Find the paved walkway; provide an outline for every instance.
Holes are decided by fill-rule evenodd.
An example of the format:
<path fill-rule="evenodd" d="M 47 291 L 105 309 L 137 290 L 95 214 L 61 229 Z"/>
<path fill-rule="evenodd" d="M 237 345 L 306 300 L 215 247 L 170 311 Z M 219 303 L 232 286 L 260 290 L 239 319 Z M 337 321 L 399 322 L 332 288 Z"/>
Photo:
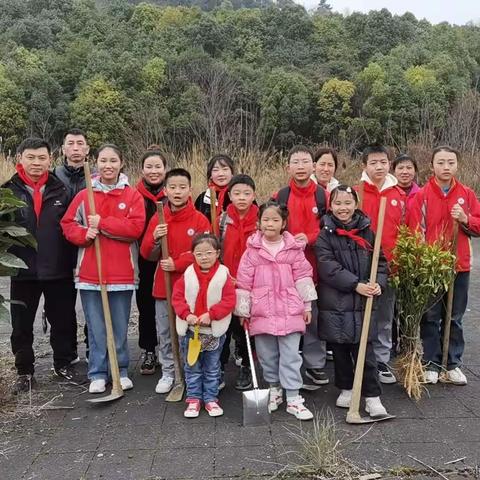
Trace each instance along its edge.
<path fill-rule="evenodd" d="M 245 428 L 241 426 L 242 416 L 241 395 L 231 387 L 235 374 L 233 365 L 227 373 L 228 386 L 220 395 L 226 415 L 212 420 L 204 411 L 198 419 L 188 420 L 183 418 L 184 403 L 170 404 L 153 391 L 159 375 L 141 376 L 138 371 L 140 353 L 136 345 L 136 338 L 131 339 L 133 389 L 123 399 L 108 405 L 93 407 L 84 402 L 89 396 L 85 388 L 70 386 L 52 379 L 50 371 L 51 353 L 45 353 L 38 360 L 39 389 L 30 399 L 27 394 L 20 399 L 16 413 L 0 417 L 0 480 L 33 479 L 47 480 L 92 479 L 133 480 L 196 478 L 194 479 L 271 477 L 286 465 L 300 465 L 304 463 L 295 452 L 302 452 L 294 436 L 302 429 L 307 434 L 313 429 L 313 423 L 300 424 L 282 409 L 275 413 L 271 426 Z M 406 473 L 415 474 L 407 478 L 425 479 L 430 478 L 469 479 L 480 478 L 480 295 L 480 262 L 476 262 L 473 272 L 469 308 L 465 321 L 467 345 L 465 361 L 469 384 L 464 387 L 437 385 L 430 387 L 424 399 L 417 403 L 409 399 L 399 385 L 385 386 L 383 399 L 388 410 L 397 415 L 397 419 L 369 426 L 351 426 L 344 423 L 345 412 L 333 407 L 338 391 L 331 385 L 305 395 L 308 405 L 320 412 L 330 409 L 337 423 L 337 436 L 349 461 L 370 472 L 383 471 L 382 478 L 406 478 Z M 0 325 L 0 352 L 8 353 L 9 326 Z M 41 351 L 49 352 L 47 338 L 38 332 L 36 341 Z M 49 406 L 74 408 L 48 410 Z M 331 379 L 333 375 L 331 363 L 327 368 Z M 441 471 L 444 477 L 435 474 L 431 468 Z M 303 478 L 320 478 L 309 475 Z"/>

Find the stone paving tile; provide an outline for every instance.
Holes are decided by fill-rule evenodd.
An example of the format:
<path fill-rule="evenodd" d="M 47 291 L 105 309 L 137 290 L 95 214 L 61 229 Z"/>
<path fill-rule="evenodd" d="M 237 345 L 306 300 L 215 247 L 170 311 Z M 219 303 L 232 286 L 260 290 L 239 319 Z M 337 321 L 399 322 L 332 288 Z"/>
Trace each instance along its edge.
<path fill-rule="evenodd" d="M 382 435 L 386 442 L 391 442 L 408 443 L 413 441 L 418 442 L 441 442 L 443 437 L 439 437 L 436 432 L 432 427 L 432 423 L 428 420 L 419 419 L 418 421 L 413 422 L 408 419 L 395 419 L 390 421 L 379 422 L 377 425 L 381 431 Z"/>
<path fill-rule="evenodd" d="M 480 442 L 480 418 L 446 418 L 448 419 L 432 420 L 425 420 L 425 422 L 429 424 L 434 433 L 435 437 L 441 439 L 448 439 L 449 442 Z"/>
<path fill-rule="evenodd" d="M 471 466 L 480 467 L 480 442 L 450 442 L 449 440 L 449 444 L 453 450 L 455 459 L 466 457 L 464 460 L 454 465 L 456 468 L 460 468 L 463 466 Z"/>
<path fill-rule="evenodd" d="M 44 454 L 37 457 L 24 476 L 24 480 L 37 480 L 41 479 L 56 480 L 78 480 L 83 477 L 93 456 L 92 452 L 79 452 L 77 453 L 49 454 Z"/>
<path fill-rule="evenodd" d="M 113 415 L 117 406 L 112 404 L 101 406 L 90 406 L 87 404 L 81 404 L 72 410 L 68 410 L 61 425 L 64 428 L 71 428 L 88 426 L 97 428 L 104 427 L 110 423 Z"/>
<path fill-rule="evenodd" d="M 131 450 L 129 451 L 116 452 L 105 451 L 101 456 L 95 455 L 87 471 L 85 478 L 87 480 L 134 480 L 145 479 L 149 477 L 155 451 L 141 450 Z"/>
<path fill-rule="evenodd" d="M 279 470 L 279 464 L 273 447 L 269 446 L 252 446 L 248 447 L 237 447 L 215 448 L 215 476 L 255 474 L 258 475 L 272 473 Z"/>
<path fill-rule="evenodd" d="M 151 475 L 162 480 L 187 479 L 206 479 L 214 476 L 214 464 L 215 460 L 213 448 L 178 448 L 176 449 L 164 449 L 156 451 L 155 454 L 151 471 Z"/>
<path fill-rule="evenodd" d="M 203 448 L 215 447 L 215 422 L 213 418 L 209 418 L 211 423 L 203 424 L 198 424 L 193 427 L 191 423 L 180 423 L 171 425 L 168 429 L 164 427 L 160 429 L 159 434 L 158 447 L 159 449 L 163 448 L 167 449 L 176 448 L 188 448 L 192 447 Z"/>
<path fill-rule="evenodd" d="M 99 452 L 108 451 L 144 449 L 152 449 L 157 445 L 159 436 L 159 428 L 149 425 L 129 425 L 127 429 L 124 425 L 110 425 L 105 430 L 98 450 Z"/>
<path fill-rule="evenodd" d="M 235 427 L 228 424 L 217 424 L 215 432 L 215 445 L 217 448 L 224 447 L 237 447 L 272 444 L 272 438 L 270 430 L 270 426 Z"/>
<path fill-rule="evenodd" d="M 46 438 L 44 448 L 42 449 L 42 453 L 63 453 L 86 452 L 94 452 L 97 448 L 100 442 L 102 435 L 102 430 L 95 430 L 89 427 L 76 428 L 59 428 L 51 435 Z"/>
<path fill-rule="evenodd" d="M 166 407 L 165 403 L 159 403 L 155 397 L 151 396 L 146 396 L 144 400 L 134 400 L 130 398 L 127 399 L 120 404 L 111 418 L 111 423 L 116 424 L 130 425 L 131 424 L 136 425 L 147 424 L 160 426 L 162 423 L 165 415 Z"/>
<path fill-rule="evenodd" d="M 175 424 L 183 424 L 196 425 L 205 423 L 210 424 L 214 423 L 216 419 L 212 419 L 205 410 L 201 410 L 199 417 L 190 419 L 186 419 L 183 415 L 186 405 L 184 402 L 179 402 L 177 403 L 167 403 L 164 418 L 162 425 L 162 430 L 163 428 L 170 429 Z"/>
<path fill-rule="evenodd" d="M 453 394 L 448 397 L 436 398 L 425 398 L 418 402 L 418 408 L 422 413 L 424 418 L 437 418 L 441 419 L 446 418 L 467 418 L 472 417 L 472 412 L 463 405 Z"/>
<path fill-rule="evenodd" d="M 453 460 L 457 458 L 451 446 L 447 443 L 423 442 L 412 442 L 410 443 L 389 443 L 388 448 L 392 451 L 397 454 L 401 461 L 401 465 L 418 469 L 423 470 L 424 468 L 421 464 L 410 457 L 415 457 L 416 459 L 429 465 L 435 465 L 440 468 L 446 462 Z"/>

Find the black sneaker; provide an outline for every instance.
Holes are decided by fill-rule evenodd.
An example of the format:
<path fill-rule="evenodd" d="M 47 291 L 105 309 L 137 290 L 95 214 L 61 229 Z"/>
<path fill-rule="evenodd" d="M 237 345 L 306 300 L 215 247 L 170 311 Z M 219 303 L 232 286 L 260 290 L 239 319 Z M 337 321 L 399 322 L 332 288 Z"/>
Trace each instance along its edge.
<path fill-rule="evenodd" d="M 143 355 L 143 361 L 140 368 L 140 373 L 143 375 L 151 375 L 155 373 L 157 358 L 154 352 L 148 352 L 146 351 Z"/>
<path fill-rule="evenodd" d="M 58 368 L 54 368 L 54 375 L 61 378 L 65 379 L 69 383 L 75 385 L 81 385 L 85 384 L 89 381 L 86 376 L 81 374 L 69 365 L 64 367 Z"/>
<path fill-rule="evenodd" d="M 15 383 L 13 387 L 13 394 L 18 395 L 16 394 L 28 392 L 36 386 L 36 382 L 34 377 L 30 374 L 21 374 L 23 375 L 18 375 Z"/>
<path fill-rule="evenodd" d="M 252 378 L 251 371 L 249 367 L 241 366 L 239 372 L 238 376 L 236 381 L 235 388 L 236 389 L 241 391 L 251 389 L 253 385 L 252 382 Z"/>
<path fill-rule="evenodd" d="M 378 369 L 378 377 L 380 382 L 384 384 L 393 384 L 397 382 L 397 380 L 393 373 L 391 371 L 387 364 L 379 362 L 377 367 Z"/>
<path fill-rule="evenodd" d="M 311 369 L 306 369 L 305 372 L 306 377 L 311 380 L 314 384 L 319 385 L 324 385 L 329 383 L 329 380 L 326 374 L 323 370 L 317 368 L 313 368 Z"/>
<path fill-rule="evenodd" d="M 329 350 L 327 350 L 326 353 L 326 360 L 328 361 L 332 361 L 334 360 L 333 355 L 333 351 Z"/>

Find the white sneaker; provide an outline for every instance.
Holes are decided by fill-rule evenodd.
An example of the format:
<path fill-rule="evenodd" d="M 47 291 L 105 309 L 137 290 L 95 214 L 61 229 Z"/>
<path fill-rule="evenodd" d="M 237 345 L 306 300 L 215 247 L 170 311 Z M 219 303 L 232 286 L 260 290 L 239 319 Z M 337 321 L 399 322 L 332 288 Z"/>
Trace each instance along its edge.
<path fill-rule="evenodd" d="M 174 378 L 169 376 L 168 376 L 163 375 L 159 380 L 156 386 L 155 391 L 157 393 L 162 394 L 167 393 L 173 388 L 174 382 Z"/>
<path fill-rule="evenodd" d="M 283 403 L 283 389 L 280 387 L 270 387 L 270 392 L 269 403 L 268 408 L 270 413 L 277 410 L 279 405 Z"/>
<path fill-rule="evenodd" d="M 286 411 L 291 414 L 295 416 L 298 420 L 309 420 L 313 419 L 313 414 L 309 409 L 304 406 L 304 398 L 299 395 L 293 399 L 287 400 L 287 406 Z"/>
<path fill-rule="evenodd" d="M 106 388 L 106 381 L 103 379 L 97 379 L 91 381 L 89 387 L 89 393 L 95 394 L 96 393 L 101 393 L 105 392 Z"/>
<path fill-rule="evenodd" d="M 435 384 L 438 382 L 439 378 L 439 374 L 437 371 L 433 370 L 426 370 L 425 373 L 425 383 L 428 384 Z"/>
<path fill-rule="evenodd" d="M 127 377 L 120 377 L 120 381 L 122 388 L 122 390 L 129 390 L 133 388 L 133 382 Z"/>
<path fill-rule="evenodd" d="M 446 383 L 451 383 L 457 385 L 466 385 L 467 383 L 467 379 L 466 377 L 460 369 L 461 368 L 457 367 L 455 369 L 447 371 L 445 375 L 441 375 L 439 379 L 440 379 L 441 382 Z"/>
<path fill-rule="evenodd" d="M 368 414 L 372 417 L 378 417 L 388 415 L 387 411 L 381 402 L 380 397 L 366 397 L 365 400 L 366 405 L 365 409 Z"/>
<path fill-rule="evenodd" d="M 341 392 L 336 401 L 336 406 L 342 408 L 350 408 L 350 405 L 352 397 L 352 390 L 341 390 Z"/>

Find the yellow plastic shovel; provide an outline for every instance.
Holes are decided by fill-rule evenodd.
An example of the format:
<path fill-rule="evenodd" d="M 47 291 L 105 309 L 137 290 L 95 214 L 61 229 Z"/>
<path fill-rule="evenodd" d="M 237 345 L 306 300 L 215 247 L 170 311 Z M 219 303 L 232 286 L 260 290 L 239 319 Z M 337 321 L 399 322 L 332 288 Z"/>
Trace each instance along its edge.
<path fill-rule="evenodd" d="M 188 365 L 193 366 L 197 362 L 201 349 L 201 342 L 199 338 L 199 333 L 200 325 L 196 324 L 194 327 L 194 337 L 189 339 L 187 358 Z"/>

